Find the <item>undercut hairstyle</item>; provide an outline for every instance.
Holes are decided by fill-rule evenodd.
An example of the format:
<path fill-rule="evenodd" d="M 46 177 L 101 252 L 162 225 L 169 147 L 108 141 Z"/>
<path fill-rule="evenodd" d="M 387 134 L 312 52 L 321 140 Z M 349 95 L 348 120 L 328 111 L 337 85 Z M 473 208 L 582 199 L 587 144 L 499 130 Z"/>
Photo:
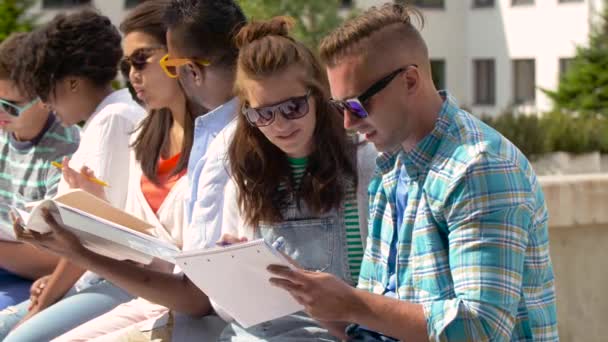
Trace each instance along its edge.
<path fill-rule="evenodd" d="M 118 63 L 122 56 L 121 39 L 120 34 L 108 17 L 103 16 L 92 10 L 87 9 L 69 14 L 59 14 L 47 24 L 32 32 L 28 38 L 28 43 L 21 46 L 18 53 L 20 59 L 13 71 L 13 76 L 22 92 L 32 97 L 39 97 L 45 102 L 54 91 L 56 83 L 69 76 L 86 78 L 98 87 L 108 86 L 117 75 Z"/>
<path fill-rule="evenodd" d="M 293 19 L 285 17 L 279 17 L 263 22 L 254 22 L 244 27 L 238 35 L 236 41 L 240 51 L 237 64 L 237 73 L 235 91 L 240 100 L 242 109 L 246 104 L 246 81 L 259 81 L 286 71 L 294 67 L 300 70 L 300 76 L 293 82 L 302 82 L 311 92 L 311 99 L 316 105 L 316 124 L 313 135 L 314 149 L 308 159 L 307 169 L 299 187 L 295 184 L 286 154 L 266 138 L 259 128 L 250 125 L 244 115 L 239 115 L 235 134 L 228 151 L 231 171 L 237 187 L 237 199 L 246 223 L 257 228 L 261 222 L 274 223 L 284 220 L 280 209 L 292 193 L 297 202 L 303 201 L 315 213 L 320 214 L 340 206 L 345 196 L 343 186 L 345 177 L 352 177 L 356 183 L 356 174 L 354 158 L 356 147 L 342 126 L 342 121 L 336 110 L 329 102 L 329 87 L 325 72 L 317 58 L 306 46 L 289 36 L 289 30 L 293 24 Z M 285 190 L 278 190 L 281 184 L 286 185 Z"/>
<path fill-rule="evenodd" d="M 4 40 L 0 45 L 0 79 L 9 80 L 13 81 L 11 74 L 15 68 L 20 57 L 17 52 L 19 47 L 26 44 L 28 33 L 13 33 Z"/>
<path fill-rule="evenodd" d="M 246 18 L 242 10 L 236 2 L 232 0 L 172 0 L 165 14 L 165 21 L 168 28 L 171 32 L 176 46 L 190 58 L 202 58 L 210 61 L 212 66 L 221 66 L 234 68 L 238 54 L 238 50 L 234 40 L 235 36 L 246 23 Z"/>
<path fill-rule="evenodd" d="M 155 184 L 160 185 L 158 177 L 158 161 L 162 154 L 168 147 L 171 128 L 174 122 L 170 109 L 165 108 L 150 110 L 137 129 L 138 135 L 131 146 L 135 153 L 135 158 L 140 164 L 144 175 Z M 124 36 L 134 32 L 144 33 L 154 38 L 157 44 L 166 47 L 166 26 L 164 20 L 164 14 L 171 0 L 148 0 L 138 5 L 129 12 L 119 27 Z M 187 168 L 190 152 L 193 144 L 194 124 L 196 117 L 191 110 L 187 110 L 184 125 L 184 137 L 179 161 L 170 176 L 178 175 Z M 160 68 L 160 64 L 146 66 Z M 128 71 L 125 75 L 128 79 Z"/>
<path fill-rule="evenodd" d="M 346 21 L 343 25 L 338 28 L 322 40 L 319 48 L 321 59 L 328 66 L 333 66 L 342 58 L 349 55 L 362 53 L 359 44 L 370 37 L 375 33 L 389 27 L 393 27 L 396 32 L 395 36 L 404 39 L 413 39 L 419 42 L 422 42 L 422 46 L 426 47 L 419 31 L 424 25 L 424 18 L 421 11 L 411 5 L 393 4 L 388 3 L 378 7 L 371 7 L 359 16 Z"/>

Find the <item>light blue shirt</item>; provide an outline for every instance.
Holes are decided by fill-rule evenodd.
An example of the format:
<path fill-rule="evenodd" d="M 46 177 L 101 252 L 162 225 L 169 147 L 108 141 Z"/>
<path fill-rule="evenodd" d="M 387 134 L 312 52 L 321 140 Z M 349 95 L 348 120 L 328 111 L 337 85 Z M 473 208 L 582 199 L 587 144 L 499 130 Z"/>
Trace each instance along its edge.
<path fill-rule="evenodd" d="M 222 206 L 223 200 L 223 190 L 228 178 L 228 173 L 226 153 L 235 125 L 230 123 L 235 118 L 238 108 L 238 100 L 235 98 L 195 120 L 194 141 L 189 160 L 187 173 L 190 186 L 190 193 L 187 199 L 187 214 L 189 225 L 188 231 L 184 235 L 184 250 L 201 248 L 208 244 L 208 240 L 214 239 L 221 229 Z M 208 227 L 213 227 L 213 231 L 209 232 Z"/>
<path fill-rule="evenodd" d="M 187 174 L 190 186 L 190 196 L 188 200 L 188 221 L 192 222 L 193 207 L 197 199 L 198 185 L 200 181 L 200 176 L 207 160 L 207 152 L 210 145 L 222 129 L 226 127 L 228 123 L 234 119 L 239 101 L 235 98 L 200 117 L 195 120 L 193 143 L 189 158 Z"/>

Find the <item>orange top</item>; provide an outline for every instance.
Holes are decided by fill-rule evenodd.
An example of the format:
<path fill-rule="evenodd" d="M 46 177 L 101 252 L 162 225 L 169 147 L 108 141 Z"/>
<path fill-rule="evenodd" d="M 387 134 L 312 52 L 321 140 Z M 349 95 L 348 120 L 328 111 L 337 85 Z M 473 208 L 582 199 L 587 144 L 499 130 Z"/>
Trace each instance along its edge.
<path fill-rule="evenodd" d="M 176 175 L 169 177 L 169 176 L 175 168 L 180 159 L 181 153 L 180 153 L 168 159 L 159 158 L 157 173 L 157 177 L 160 183 L 159 186 L 151 181 L 144 175 L 142 175 L 141 182 L 141 189 L 145 198 L 153 211 L 156 214 L 168 194 L 180 178 L 186 173 L 186 169 Z"/>

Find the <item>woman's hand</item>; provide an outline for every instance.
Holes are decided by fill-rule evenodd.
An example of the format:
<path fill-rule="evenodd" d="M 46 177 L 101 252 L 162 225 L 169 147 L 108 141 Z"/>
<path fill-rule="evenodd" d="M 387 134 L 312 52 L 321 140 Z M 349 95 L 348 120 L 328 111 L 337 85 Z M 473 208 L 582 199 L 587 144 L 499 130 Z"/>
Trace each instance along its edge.
<path fill-rule="evenodd" d="M 245 237 L 239 237 L 229 234 L 223 234 L 219 240 L 215 243 L 219 246 L 225 246 L 246 242 L 249 240 Z"/>
<path fill-rule="evenodd" d="M 30 289 L 30 304 L 27 310 L 31 310 L 38 305 L 39 299 L 42 295 L 52 275 L 46 275 L 36 280 L 32 285 Z"/>
<path fill-rule="evenodd" d="M 75 189 L 81 189 L 97 197 L 106 200 L 105 190 L 101 185 L 91 181 L 90 178 L 95 178 L 95 174 L 92 170 L 85 166 L 83 166 L 79 172 L 73 169 L 69 165 L 69 159 L 66 157 L 64 157 L 63 162 L 63 166 L 62 170 L 63 176 L 70 188 Z"/>

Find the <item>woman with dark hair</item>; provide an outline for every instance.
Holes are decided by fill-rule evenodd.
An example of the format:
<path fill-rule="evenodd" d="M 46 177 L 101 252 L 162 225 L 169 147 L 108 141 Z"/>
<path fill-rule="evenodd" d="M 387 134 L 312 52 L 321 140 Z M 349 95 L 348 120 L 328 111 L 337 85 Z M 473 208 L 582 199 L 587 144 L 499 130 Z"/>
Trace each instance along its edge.
<path fill-rule="evenodd" d="M 125 36 L 123 42 L 124 56 L 120 62 L 121 71 L 128 77 L 138 99 L 148 109 L 148 114 L 132 132 L 130 158 L 126 174 L 123 170 L 123 177 L 127 180 L 125 210 L 154 225 L 156 236 L 178 245 L 182 246 L 182 228 L 186 226 L 183 194 L 187 194 L 186 168 L 192 142 L 194 117 L 188 109 L 186 98 L 177 81 L 168 77 L 158 63 L 166 53 L 165 27 L 161 19 L 169 0 L 150 0 L 138 6 L 130 12 L 119 28 Z M 95 328 L 77 329 L 67 335 L 67 339 L 89 340 L 141 320 L 164 313 L 167 309 L 140 299 L 127 302 L 120 297 L 114 298 L 112 293 L 100 294 L 92 286 L 83 291 L 85 296 L 89 295 L 84 304 L 77 296 L 69 296 L 26 322 L 9 335 L 7 339 L 22 340 L 46 340 L 54 338 L 107 312 L 101 321 L 104 325 L 94 324 Z M 60 298 L 82 273 L 81 269 L 64 259 L 38 298 L 42 300 L 48 298 Z M 101 188 L 83 179 L 81 174 L 66 168 L 63 174 L 72 187 L 79 187 L 101 197 L 106 198 Z M 30 331 L 43 321 L 48 326 L 54 325 L 50 330 L 34 337 Z M 150 266 L 154 271 L 171 273 L 172 265 L 163 264 Z M 67 321 L 54 321 L 50 318 L 59 314 L 71 318 Z M 98 305 L 95 295 L 103 295 L 105 302 L 113 305 Z M 122 310 L 130 312 L 121 316 L 112 314 Z M 95 277 L 89 272 L 83 278 Z"/>
<path fill-rule="evenodd" d="M 188 107 L 187 100 L 176 79 L 169 78 L 160 66 L 160 60 L 167 54 L 165 33 L 166 29 L 162 19 L 169 0 L 149 0 L 135 7 L 119 26 L 124 35 L 123 45 L 125 53 L 121 66 L 123 73 L 127 75 L 138 100 L 142 102 L 149 111 L 149 115 L 144 119 L 133 136 L 131 166 L 126 211 L 139 217 L 156 226 L 156 235 L 180 247 L 183 245 L 183 228 L 187 226 L 184 196 L 188 193 L 188 183 L 185 175 L 189 156 L 193 141 L 193 128 L 196 117 Z M 141 321 L 157 317 L 168 311 L 166 307 L 152 303 L 142 298 L 138 298 L 120 305 L 105 314 L 85 323 L 54 340 L 63 341 L 115 340 L 116 336 L 121 334 L 121 330 Z M 164 265 L 157 271 L 172 272 L 172 265 Z"/>
<path fill-rule="evenodd" d="M 237 65 L 236 92 L 240 100 L 241 110 L 233 140 L 229 148 L 229 160 L 233 181 L 226 186 L 222 233 L 225 242 L 237 243 L 247 239 L 262 238 L 271 244 L 281 237 L 284 241 L 284 252 L 302 268 L 331 273 L 355 286 L 363 254 L 363 240 L 367 231 L 367 185 L 373 173 L 376 150 L 369 144 L 359 144 L 355 136 L 348 135 L 329 99 L 329 89 L 324 70 L 309 49 L 289 36 L 292 20 L 284 17 L 278 17 L 266 22 L 255 22 L 245 26 L 236 37 L 240 52 Z M 232 341 L 268 340 L 273 341 L 335 339 L 328 330 L 302 312 L 245 329 L 236 323 L 229 324 L 222 334 L 219 340 Z M 226 321 L 231 318 L 219 307 L 214 307 Z"/>

